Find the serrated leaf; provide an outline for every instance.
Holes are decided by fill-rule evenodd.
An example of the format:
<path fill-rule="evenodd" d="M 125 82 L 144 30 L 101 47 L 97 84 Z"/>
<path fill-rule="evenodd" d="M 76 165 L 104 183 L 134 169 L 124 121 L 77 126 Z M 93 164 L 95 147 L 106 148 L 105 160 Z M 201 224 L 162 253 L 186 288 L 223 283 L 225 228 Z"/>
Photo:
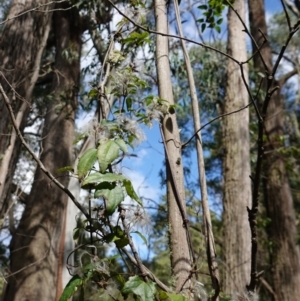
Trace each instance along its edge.
<path fill-rule="evenodd" d="M 92 168 L 96 161 L 97 157 L 97 149 L 89 149 L 80 157 L 77 168 L 78 176 L 80 179 L 84 178 L 87 174 Z"/>
<path fill-rule="evenodd" d="M 140 205 L 143 206 L 142 202 L 136 193 L 134 189 L 130 180 L 126 179 L 124 179 L 123 184 L 129 197 L 130 197 L 134 200 Z"/>
<path fill-rule="evenodd" d="M 57 169 L 57 172 L 63 172 L 67 171 L 74 172 L 74 170 L 72 166 L 67 166 Z"/>
<path fill-rule="evenodd" d="M 143 235 L 138 231 L 135 231 L 131 233 L 135 233 L 138 234 L 145 244 L 147 245 L 147 240 L 144 235 Z"/>
<path fill-rule="evenodd" d="M 139 297 L 142 301 L 153 301 L 156 292 L 156 288 L 155 283 L 154 283 L 150 281 L 146 283 L 143 281 L 137 276 L 132 276 L 134 277 L 130 277 L 128 281 L 126 282 L 122 291 L 126 294 L 133 293 Z"/>
<path fill-rule="evenodd" d="M 83 282 L 81 278 L 77 275 L 76 275 L 72 277 L 72 278 L 68 283 L 65 288 L 59 300 L 60 301 L 68 301 L 74 294 L 78 288 L 78 287 L 82 285 Z"/>
<path fill-rule="evenodd" d="M 100 143 L 99 147 L 98 148 L 97 155 L 101 172 L 105 172 L 109 164 L 111 164 L 119 155 L 120 148 L 119 145 L 112 140 L 108 140 L 103 143 Z"/>
<path fill-rule="evenodd" d="M 117 138 L 119 139 L 114 140 L 117 145 L 118 143 L 119 148 L 125 153 L 129 151 L 128 150 L 126 143 L 123 139 Z"/>
<path fill-rule="evenodd" d="M 122 181 L 122 182 L 126 180 L 126 178 L 122 175 L 110 173 L 103 174 L 101 173 L 96 172 L 91 174 L 83 181 L 82 186 L 88 185 L 89 184 L 107 182 L 115 182 Z"/>
<path fill-rule="evenodd" d="M 94 197 L 97 198 L 103 196 L 107 199 L 106 210 L 105 212 L 109 215 L 112 215 L 117 207 L 124 199 L 124 195 L 122 187 L 118 186 L 116 186 L 112 189 L 105 189 L 97 190 L 95 193 Z"/>

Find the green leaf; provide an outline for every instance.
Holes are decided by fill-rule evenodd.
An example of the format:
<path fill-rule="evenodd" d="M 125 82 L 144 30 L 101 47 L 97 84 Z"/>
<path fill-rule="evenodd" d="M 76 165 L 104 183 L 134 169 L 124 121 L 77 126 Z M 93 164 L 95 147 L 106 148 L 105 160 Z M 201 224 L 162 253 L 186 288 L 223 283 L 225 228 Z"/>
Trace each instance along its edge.
<path fill-rule="evenodd" d="M 133 103 L 132 98 L 128 97 L 127 96 L 126 101 L 127 110 L 131 110 L 132 106 L 132 101 Z"/>
<path fill-rule="evenodd" d="M 97 149 L 89 149 L 80 157 L 77 168 L 78 176 L 80 179 L 84 178 L 87 174 L 92 168 L 96 161 L 97 157 Z"/>
<path fill-rule="evenodd" d="M 126 143 L 123 139 L 117 138 L 119 139 L 114 140 L 114 141 L 124 153 L 128 152 L 128 149 Z"/>
<path fill-rule="evenodd" d="M 185 301 L 186 298 L 182 295 L 172 293 L 168 293 L 163 291 L 160 291 L 159 294 L 159 299 L 162 301 L 166 300 L 167 301 Z"/>
<path fill-rule="evenodd" d="M 138 231 L 135 231 L 131 233 L 135 233 L 138 234 L 145 244 L 147 245 L 147 240 L 144 235 L 143 235 Z"/>
<path fill-rule="evenodd" d="M 206 28 L 206 24 L 204 23 L 203 23 L 201 25 L 201 30 L 203 33 Z"/>
<path fill-rule="evenodd" d="M 88 94 L 88 95 L 89 98 L 93 98 L 97 96 L 98 94 L 98 90 L 96 89 L 91 89 Z"/>
<path fill-rule="evenodd" d="M 223 20 L 223 18 L 219 18 L 221 19 L 218 19 L 216 23 L 219 25 L 222 24 Z"/>
<path fill-rule="evenodd" d="M 198 6 L 199 9 L 205 10 L 209 7 L 205 4 L 203 5 Z"/>
<path fill-rule="evenodd" d="M 109 173 L 104 174 L 96 172 L 91 174 L 83 181 L 82 186 L 88 185 L 89 184 L 107 182 L 113 182 L 124 181 L 127 179 L 122 175 L 117 174 Z"/>
<path fill-rule="evenodd" d="M 156 291 L 155 283 L 151 282 L 146 283 L 143 281 L 137 276 L 132 276 L 134 277 L 130 277 L 128 281 L 126 282 L 124 287 L 122 291 L 126 294 L 133 293 L 139 297 L 142 301 L 153 301 Z"/>
<path fill-rule="evenodd" d="M 120 226 L 116 226 L 113 228 L 113 232 L 105 236 L 105 238 L 104 238 L 107 243 L 112 242 L 113 242 L 116 244 L 117 248 L 122 248 L 128 245 L 129 244 L 129 240 L 127 236 Z"/>
<path fill-rule="evenodd" d="M 68 301 L 74 294 L 78 288 L 78 287 L 82 285 L 83 282 L 81 278 L 77 275 L 74 275 L 70 281 L 69 281 L 64 290 L 61 297 L 60 297 L 59 301 Z"/>
<path fill-rule="evenodd" d="M 75 228 L 73 231 L 73 240 L 77 241 L 79 237 L 80 233 L 80 228 Z"/>
<path fill-rule="evenodd" d="M 124 179 L 123 184 L 129 197 L 130 197 L 134 200 L 140 205 L 143 206 L 142 202 L 136 193 L 134 189 L 130 180 L 126 179 Z"/>
<path fill-rule="evenodd" d="M 112 140 L 107 140 L 104 142 L 100 143 L 97 154 L 99 163 L 100 169 L 101 172 L 105 172 L 109 164 L 111 164 L 119 155 L 120 148 L 119 145 Z"/>
<path fill-rule="evenodd" d="M 112 215 L 117 207 L 124 199 L 124 195 L 122 187 L 118 186 L 116 186 L 112 189 L 107 189 L 97 190 L 95 193 L 95 198 L 99 198 L 99 197 L 103 196 L 107 199 L 106 210 L 105 212 L 109 215 Z"/>
<path fill-rule="evenodd" d="M 72 166 L 67 166 L 57 169 L 57 172 L 63 172 L 67 171 L 74 172 L 74 170 Z"/>

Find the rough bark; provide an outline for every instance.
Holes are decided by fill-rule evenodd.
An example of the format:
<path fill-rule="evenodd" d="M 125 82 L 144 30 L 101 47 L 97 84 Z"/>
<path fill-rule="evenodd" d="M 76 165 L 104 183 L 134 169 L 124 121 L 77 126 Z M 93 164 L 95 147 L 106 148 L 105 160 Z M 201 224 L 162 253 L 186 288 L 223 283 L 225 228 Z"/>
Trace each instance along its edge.
<path fill-rule="evenodd" d="M 64 225 L 65 213 L 68 197 L 45 176 L 39 167 L 36 172 L 32 189 L 24 212 L 19 225 L 11 240 L 11 262 L 10 271 L 12 275 L 7 279 L 8 283 L 5 295 L 5 300 L 32 301 L 46 301 L 57 300 L 61 292 L 62 287 L 59 287 L 61 270 L 61 248 Z M 53 92 L 47 106 L 47 111 L 44 124 L 42 146 L 40 159 L 46 168 L 60 179 L 63 185 L 68 185 L 69 178 L 67 174 L 57 173 L 57 169 L 72 164 L 72 145 L 74 138 L 74 119 L 76 104 L 77 88 L 79 84 L 80 64 L 81 33 L 79 23 L 79 12 L 74 8 L 70 10 L 64 5 L 61 10 L 54 13 L 54 27 L 56 39 L 56 54 L 55 67 L 56 75 L 53 81 Z"/>
<path fill-rule="evenodd" d="M 172 271 L 175 278 L 176 286 L 176 290 L 180 289 L 181 287 L 188 278 L 191 267 L 186 230 L 183 226 L 184 222 L 176 198 L 185 201 L 185 196 L 183 170 L 181 156 L 181 145 L 177 122 L 175 114 L 167 114 L 163 120 L 162 127 L 164 138 L 166 142 L 167 163 L 167 197 L 168 205 L 169 227 L 171 261 Z M 157 34 L 156 41 L 156 55 L 159 96 L 168 101 L 170 105 L 174 104 L 169 62 L 168 38 Z M 168 28 L 166 12 L 166 4 L 164 0 L 155 0 L 155 4 L 156 27 L 158 32 L 168 33 Z M 185 203 L 181 203 L 184 210 L 185 208 Z"/>
<path fill-rule="evenodd" d="M 20 129 L 23 130 L 25 125 L 29 110 L 29 105 L 32 91 L 38 77 L 41 57 L 49 34 L 52 12 L 47 12 L 47 10 L 53 9 L 53 4 L 44 5 L 50 1 L 46 0 L 37 1 L 31 0 L 14 0 L 11 5 L 8 18 L 12 20 L 6 22 L 0 40 L 0 58 L 1 62 L 0 71 L 0 81 L 10 99 L 13 100 L 13 107 Z M 2 219 L 7 211 L 10 190 L 10 186 L 17 161 L 20 148 L 20 143 L 12 127 L 8 113 L 3 100 L 0 98 L 0 203 L 0 219 Z M 41 4 L 43 12 L 35 10 Z M 15 17 L 21 13 L 25 13 L 20 16 Z M 23 12 L 32 10 L 26 13 Z"/>
<path fill-rule="evenodd" d="M 264 165 L 263 170 L 265 201 L 267 214 L 271 221 L 268 231 L 269 239 L 272 245 L 270 253 L 273 284 L 273 290 L 276 295 L 276 299 L 282 301 L 299 299 L 300 291 L 300 256 L 298 247 L 296 244 L 296 228 L 294 206 L 291 191 L 286 172 L 284 160 L 278 150 L 282 145 L 281 138 L 284 134 L 284 121 L 283 111 L 284 105 L 279 88 L 272 96 L 265 116 L 263 116 L 266 139 L 264 147 Z M 267 37 L 267 30 L 263 0 L 249 1 L 249 16 L 251 28 L 251 34 L 260 46 L 263 39 L 258 30 L 259 28 Z M 269 70 L 265 70 L 262 61 L 257 54 L 254 58 L 254 67 L 259 71 L 266 75 L 263 81 L 262 88 L 266 93 L 267 85 L 268 76 L 272 70 L 272 55 L 269 43 L 267 42 L 261 52 L 264 60 Z"/>
<path fill-rule="evenodd" d="M 222 122 L 224 157 L 223 158 L 223 174 L 224 178 L 223 191 L 223 202 L 224 210 L 223 214 L 224 224 L 224 239 L 225 275 L 224 291 L 229 294 L 245 291 L 250 278 L 251 248 L 251 234 L 248 220 L 247 205 L 250 209 L 251 202 L 250 158 L 249 133 L 249 110 L 245 109 L 237 113 L 224 117 Z M 225 114 L 241 108 L 248 104 L 248 94 L 244 83 L 241 74 L 240 66 L 228 59 L 227 66 L 226 95 L 224 105 L 224 112 Z M 246 38 L 242 24 L 233 10 L 229 8 L 228 15 L 228 40 L 227 53 L 242 63 L 247 60 L 246 45 Z M 234 3 L 234 8 L 242 19 L 245 20 L 245 0 L 236 0 Z M 243 65 L 245 78 L 248 77 L 247 65 Z"/>

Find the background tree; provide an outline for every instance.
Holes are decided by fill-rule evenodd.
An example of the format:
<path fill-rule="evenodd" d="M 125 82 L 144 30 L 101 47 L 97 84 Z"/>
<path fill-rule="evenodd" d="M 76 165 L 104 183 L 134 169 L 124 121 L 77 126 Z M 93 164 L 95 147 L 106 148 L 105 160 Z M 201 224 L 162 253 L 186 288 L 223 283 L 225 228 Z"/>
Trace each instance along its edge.
<path fill-rule="evenodd" d="M 288 300 L 297 298 L 299 294 L 300 272 L 299 249 L 296 243 L 296 231 L 295 214 L 292 196 L 286 172 L 284 160 L 279 151 L 282 144 L 282 139 L 284 132 L 283 110 L 284 106 L 280 92 L 283 82 L 274 78 L 276 70 L 278 66 L 273 64 L 272 59 L 272 54 L 269 41 L 264 38 L 267 37 L 267 27 L 265 18 L 264 3 L 262 0 L 254 2 L 249 0 L 249 16 L 251 33 L 253 37 L 253 54 L 260 47 L 259 54 L 253 55 L 254 65 L 257 72 L 261 72 L 264 76 L 261 82 L 262 91 L 267 95 L 265 99 L 260 99 L 258 103 L 263 120 L 265 140 L 263 145 L 264 167 L 263 175 L 264 199 L 267 215 L 270 219 L 270 223 L 268 228 L 268 232 L 271 245 L 270 252 L 270 257 L 273 279 L 274 298 L 278 300 Z M 293 35 L 293 28 L 289 25 L 290 32 L 287 39 Z"/>
<path fill-rule="evenodd" d="M 0 49 L 1 65 L 1 77 L 0 82 L 6 92 L 13 101 L 13 107 L 19 127 L 23 132 L 30 109 L 31 95 L 39 75 L 40 65 L 41 58 L 47 41 L 50 29 L 52 13 L 54 6 L 54 2 L 42 1 L 17 1 L 12 1 L 1 35 Z M 3 219 L 9 208 L 10 192 L 13 175 L 10 171 L 15 169 L 17 162 L 21 143 L 12 127 L 10 119 L 4 101 L 1 99 L 0 106 L 1 119 L 0 124 L 0 155 L 0 218 Z M 44 11 L 39 13 L 36 9 L 39 5 Z"/>
<path fill-rule="evenodd" d="M 225 283 L 224 288 L 225 292 L 232 294 L 237 291 L 240 292 L 244 291 L 250 275 L 250 262 L 251 258 L 250 249 L 250 230 L 247 213 L 247 209 L 251 204 L 250 156 L 249 133 L 249 112 L 247 108 L 237 113 L 225 117 L 222 121 L 222 129 L 223 135 L 222 146 L 224 150 L 223 163 L 223 175 L 224 179 L 223 188 L 223 210 L 224 236 L 228 239 L 224 240 L 225 270 Z M 226 69 L 227 73 L 226 80 L 226 94 L 223 113 L 228 114 L 247 106 L 249 102 L 248 92 L 242 77 L 243 76 L 248 83 L 248 68 L 247 64 L 242 64 L 243 72 L 242 76 L 240 67 L 237 63 L 228 58 Z M 247 58 L 246 43 L 246 38 L 241 20 L 245 20 L 245 0 L 236 0 L 228 12 L 228 36 L 227 53 L 240 62 L 246 62 Z"/>
<path fill-rule="evenodd" d="M 39 167 L 35 175 L 33 186 L 20 222 L 13 235 L 10 247 L 11 253 L 10 262 L 10 271 L 13 276 L 9 277 L 4 299 L 11 300 L 57 300 L 63 290 L 58 287 L 59 260 L 62 255 L 64 246 L 60 242 L 64 227 L 65 212 L 67 204 L 68 196 L 48 179 Z M 62 184 L 67 187 L 69 179 L 66 173 L 56 173 L 59 168 L 70 165 L 72 158 L 71 146 L 74 140 L 74 120 L 77 103 L 77 89 L 79 85 L 81 41 L 81 34 L 79 14 L 76 8 L 71 9 L 67 3 L 56 7 L 58 11 L 54 13 L 54 26 L 56 42 L 56 51 L 52 92 L 48 98 L 47 109 L 42 137 L 43 136 L 40 160 L 51 173 L 59 177 Z M 38 282 L 44 290 L 33 289 Z"/>

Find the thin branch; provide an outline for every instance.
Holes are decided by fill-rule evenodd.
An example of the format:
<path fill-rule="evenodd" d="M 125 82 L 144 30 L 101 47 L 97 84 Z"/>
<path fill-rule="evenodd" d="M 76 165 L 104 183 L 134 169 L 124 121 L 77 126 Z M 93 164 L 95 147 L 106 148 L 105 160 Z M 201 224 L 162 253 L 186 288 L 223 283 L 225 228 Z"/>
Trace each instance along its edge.
<path fill-rule="evenodd" d="M 53 176 L 51 172 L 48 171 L 40 160 L 35 154 L 28 144 L 26 142 L 19 129 L 11 106 L 10 101 L 3 88 L 1 84 L 0 85 L 0 92 L 2 95 L 4 99 L 5 103 L 10 115 L 13 126 L 22 144 L 27 150 L 31 155 L 41 169 L 58 187 L 66 193 L 81 212 L 89 219 L 90 217 L 88 213 L 84 207 L 78 202 L 72 193 Z"/>
<path fill-rule="evenodd" d="M 290 31 L 292 30 L 291 21 L 289 15 L 287 11 L 286 6 L 283 0 L 281 0 L 282 5 L 286 18 L 288 24 L 289 30 Z"/>
<path fill-rule="evenodd" d="M 199 132 L 205 128 L 206 126 L 219 119 L 225 117 L 239 112 L 249 107 L 252 103 L 250 103 L 245 106 L 241 108 L 234 111 L 228 113 L 222 114 L 214 118 L 202 126 L 192 135 L 190 139 L 184 143 L 182 144 L 182 148 L 186 147 L 191 141 L 193 138 L 197 136 L 198 132 Z"/>

